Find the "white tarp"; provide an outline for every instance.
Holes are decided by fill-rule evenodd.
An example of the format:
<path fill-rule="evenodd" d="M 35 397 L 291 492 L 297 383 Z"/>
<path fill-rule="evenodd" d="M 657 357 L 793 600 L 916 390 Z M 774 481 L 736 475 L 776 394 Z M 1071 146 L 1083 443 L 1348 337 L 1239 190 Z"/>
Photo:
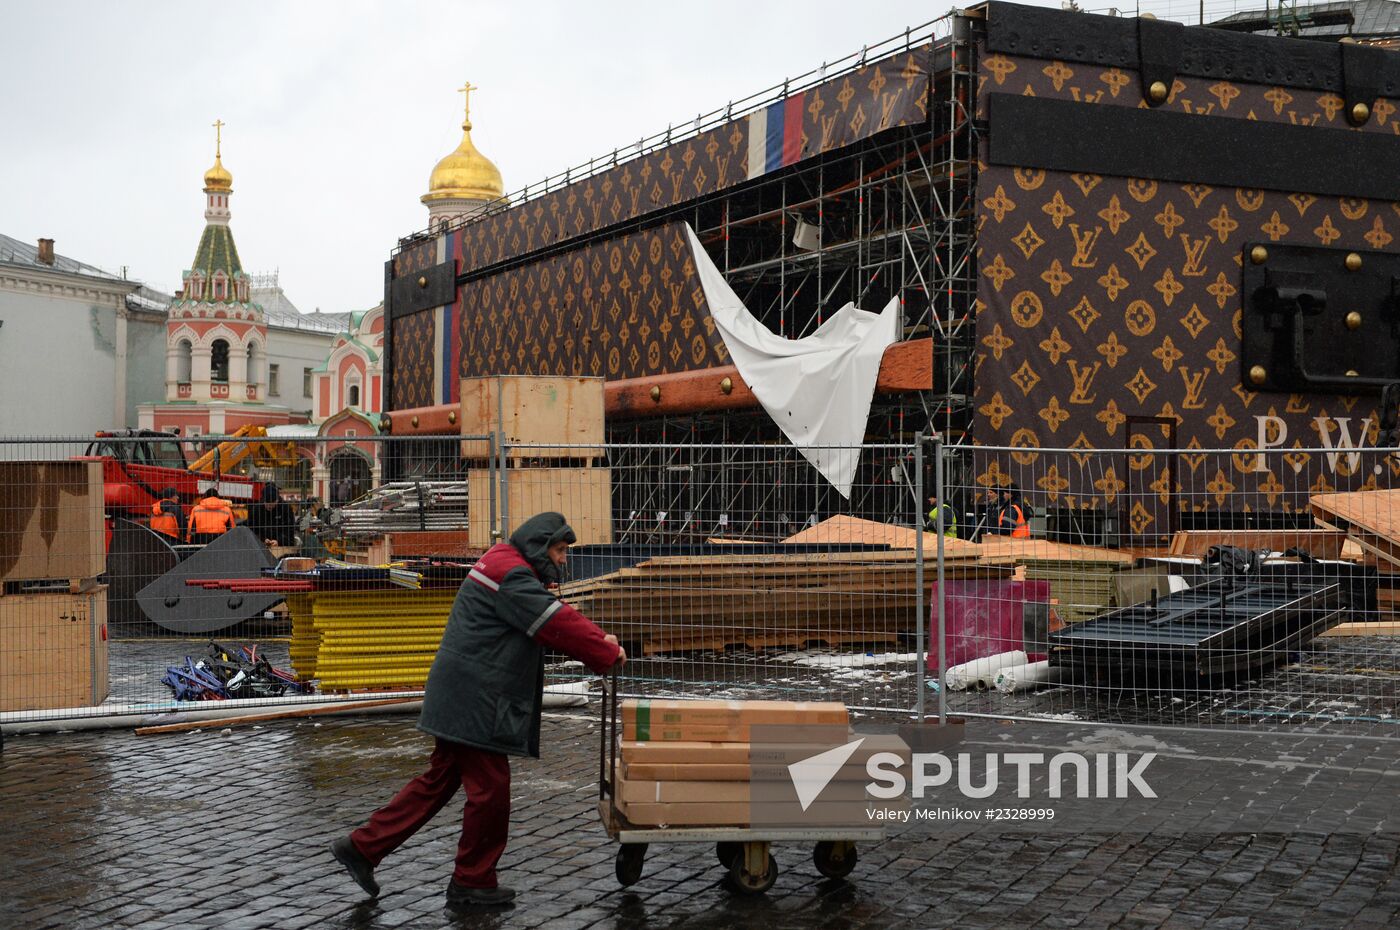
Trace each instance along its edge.
<path fill-rule="evenodd" d="M 897 299 L 892 299 L 879 314 L 861 310 L 850 302 L 832 315 L 811 335 L 794 340 L 772 333 L 747 310 L 709 257 L 691 229 L 686 227 L 708 307 L 735 366 L 764 408 L 803 455 L 844 497 L 849 498 L 862 444 L 883 352 L 899 338 L 902 320 Z"/>

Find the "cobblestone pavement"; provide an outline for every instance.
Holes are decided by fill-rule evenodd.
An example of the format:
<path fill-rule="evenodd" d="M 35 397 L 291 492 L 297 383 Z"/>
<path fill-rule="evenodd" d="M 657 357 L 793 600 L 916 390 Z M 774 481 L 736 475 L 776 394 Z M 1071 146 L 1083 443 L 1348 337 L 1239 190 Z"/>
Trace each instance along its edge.
<path fill-rule="evenodd" d="M 595 818 L 597 729 L 584 711 L 545 719 L 543 760 L 517 760 L 514 769 L 512 839 L 502 863 L 502 880 L 521 891 L 513 910 L 457 918 L 442 907 L 457 830 L 455 803 L 379 868 L 383 896 L 368 903 L 325 849 L 421 769 L 430 744 L 406 716 L 272 722 L 256 728 L 139 737 L 123 730 L 9 737 L 0 759 L 0 925 L 10 928 L 219 927 L 226 930 L 409 927 L 685 928 L 1088 927 L 1391 927 L 1400 925 L 1400 882 L 1396 881 L 1397 836 L 1322 834 L 1000 834 L 986 831 L 933 835 L 909 827 L 866 849 L 850 883 L 820 878 L 805 847 L 777 846 L 778 884 L 763 898 L 735 898 L 723 886 L 710 847 L 652 846 L 641 882 L 621 890 L 613 875 L 614 847 Z M 1198 776 L 1206 786 L 1213 775 L 1204 765 Z"/>

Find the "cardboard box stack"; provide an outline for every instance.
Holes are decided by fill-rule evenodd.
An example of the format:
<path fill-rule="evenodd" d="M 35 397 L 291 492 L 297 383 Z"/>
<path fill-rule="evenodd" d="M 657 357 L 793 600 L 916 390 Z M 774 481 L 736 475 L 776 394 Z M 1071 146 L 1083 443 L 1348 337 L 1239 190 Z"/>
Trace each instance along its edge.
<path fill-rule="evenodd" d="M 634 825 L 689 825 L 740 826 L 748 824 L 752 784 L 760 780 L 788 780 L 788 764 L 831 747 L 796 743 L 781 748 L 751 745 L 751 727 L 758 725 L 820 725 L 846 733 L 849 722 L 847 708 L 839 703 L 766 701 L 628 700 L 622 703 L 622 729 L 615 790 L 619 811 Z M 856 800 L 864 798 L 864 780 L 849 779 L 825 791 L 822 797 L 834 800 Z"/>
<path fill-rule="evenodd" d="M 105 569 L 105 520 L 102 463 L 95 461 L 0 461 L 0 713 L 97 705 L 109 694 L 106 623 L 107 587 L 96 582 Z"/>

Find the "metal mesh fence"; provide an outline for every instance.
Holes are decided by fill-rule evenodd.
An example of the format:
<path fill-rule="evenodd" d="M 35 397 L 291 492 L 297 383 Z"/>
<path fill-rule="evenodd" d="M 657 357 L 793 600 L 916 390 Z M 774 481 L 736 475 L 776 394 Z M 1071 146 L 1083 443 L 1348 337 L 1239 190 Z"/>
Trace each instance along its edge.
<path fill-rule="evenodd" d="M 849 495 L 841 493 L 788 444 L 503 445 L 489 437 L 353 437 L 234 449 L 206 436 L 186 448 L 126 436 L 98 440 L 11 440 L 0 445 L 0 722 L 312 701 L 397 700 L 419 696 L 457 591 L 476 557 L 538 511 L 562 511 L 578 533 L 560 594 L 629 647 L 623 687 L 633 694 L 841 700 L 856 709 L 1205 727 L 1275 727 L 1395 736 L 1400 657 L 1393 607 L 1400 543 L 1393 515 L 1400 464 L 1390 451 L 1369 449 L 1063 450 L 874 445 L 839 451 L 857 460 Z M 591 689 L 590 673 L 564 656 L 549 655 L 545 672 L 553 701 L 577 700 Z M 218 448 L 217 471 L 193 472 L 183 463 Z"/>
<path fill-rule="evenodd" d="M 1396 736 L 1400 651 L 1394 615 L 1395 518 L 1397 459 L 1388 449 L 1167 450 L 1138 448 L 1113 451 L 978 448 L 951 453 L 945 495 L 965 522 L 965 538 L 980 543 L 975 553 L 948 556 L 942 612 L 948 652 L 940 704 L 947 712 L 1209 727 L 1268 725 Z"/>
<path fill-rule="evenodd" d="M 535 512 L 563 511 L 579 534 L 563 594 L 629 645 L 628 688 L 638 692 L 839 698 L 856 707 L 910 710 L 918 697 L 922 564 L 912 548 L 891 550 L 854 519 L 879 527 L 897 522 L 908 537 L 917 521 L 915 450 L 898 446 L 845 450 L 862 463 L 849 500 L 838 493 L 790 446 L 670 446 L 508 447 L 489 437 L 362 437 L 245 443 L 218 436 L 174 442 L 166 437 L 113 437 L 0 441 L 0 722 L 116 716 L 287 703 L 397 700 L 419 697 L 454 599 L 475 558 Z M 545 672 L 553 700 L 572 701 L 589 690 L 588 673 L 566 657 L 550 655 Z"/>

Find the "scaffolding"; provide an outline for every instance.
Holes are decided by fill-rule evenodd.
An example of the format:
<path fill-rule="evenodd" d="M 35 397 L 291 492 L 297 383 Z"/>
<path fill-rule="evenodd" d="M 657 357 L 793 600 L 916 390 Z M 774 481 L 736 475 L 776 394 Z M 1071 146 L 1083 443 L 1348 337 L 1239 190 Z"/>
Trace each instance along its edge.
<path fill-rule="evenodd" d="M 848 301 L 871 311 L 898 297 L 903 312 L 903 340 L 931 338 L 934 385 L 928 393 L 876 396 L 866 439 L 875 443 L 910 443 L 919 434 L 941 433 L 951 446 L 965 441 L 972 414 L 973 313 L 976 289 L 975 233 L 978 133 L 974 117 L 976 54 L 965 17 L 954 16 L 930 51 L 929 117 L 923 124 L 897 128 L 742 186 L 726 190 L 680 211 L 747 308 L 773 331 L 794 338 L 809 334 Z M 726 496 L 720 510 L 738 515 L 761 501 L 757 487 L 787 486 L 800 479 L 784 470 L 806 467 L 783 455 L 769 465 L 748 459 L 738 482 L 725 479 L 734 467 L 717 454 L 702 467 L 689 462 L 688 444 L 737 445 L 785 441 L 763 411 L 743 411 L 610 422 L 607 435 L 625 460 L 629 443 L 648 461 L 625 461 L 629 469 L 655 468 L 656 482 L 638 500 L 625 502 L 623 512 L 654 510 L 690 513 L 700 471 L 715 470 L 703 483 L 709 494 Z M 844 511 L 879 519 L 891 516 L 915 484 L 910 465 L 897 456 L 865 455 L 856 498 L 844 502 L 831 489 L 808 502 L 802 520 Z"/>
<path fill-rule="evenodd" d="M 809 334 L 848 302 L 873 311 L 897 297 L 903 313 L 902 340 L 930 339 L 933 380 L 931 391 L 877 396 L 872 405 L 867 443 L 908 445 L 920 434 L 941 433 L 949 445 L 965 441 L 971 417 L 978 131 L 975 121 L 975 44 L 970 30 L 981 21 L 956 12 L 701 117 L 681 130 L 670 129 L 516 193 L 481 216 L 520 206 L 533 198 L 777 102 L 890 55 L 922 49 L 924 71 L 929 77 L 926 120 L 890 129 L 676 207 L 661 210 L 475 271 L 472 277 L 495 274 L 554 252 L 681 220 L 687 221 L 747 308 L 772 331 L 794 339 Z M 748 479 L 732 485 L 718 478 L 732 467 L 717 452 L 700 468 L 676 444 L 787 444 L 776 426 L 762 410 L 609 421 L 608 436 L 616 466 L 638 473 L 654 467 L 657 479 L 641 500 L 619 502 L 620 509 L 684 511 L 693 481 L 677 479 L 681 466 L 715 470 L 713 494 L 733 496 L 720 509 L 737 517 L 753 492 Z M 898 508 L 880 489 L 914 484 L 906 464 L 874 455 L 862 458 L 861 501 L 817 494 L 803 516 L 855 511 L 876 519 Z M 769 467 L 755 460 L 746 463 L 750 478 L 792 483 L 798 477 L 781 471 L 808 467 L 786 454 Z M 406 472 L 438 472 L 431 453 L 423 461 L 402 463 Z M 422 239 L 410 236 L 400 242 L 400 250 Z"/>

